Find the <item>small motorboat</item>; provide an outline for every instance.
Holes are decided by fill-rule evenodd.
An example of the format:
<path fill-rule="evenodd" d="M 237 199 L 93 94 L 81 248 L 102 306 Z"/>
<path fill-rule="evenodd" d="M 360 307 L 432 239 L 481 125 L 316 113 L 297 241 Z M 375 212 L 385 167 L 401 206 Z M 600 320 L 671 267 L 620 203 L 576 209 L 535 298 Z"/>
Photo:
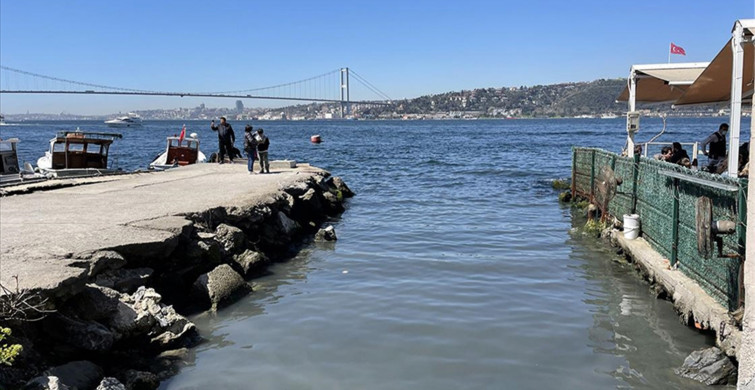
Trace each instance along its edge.
<path fill-rule="evenodd" d="M 117 139 L 123 138 L 121 134 L 115 133 L 84 132 L 78 129 L 74 131 L 60 131 L 55 138 L 51 139 L 49 149 L 37 162 L 37 170 L 51 177 L 69 177 L 92 176 L 119 173 L 123 170 L 108 167 L 109 146 Z"/>
<path fill-rule="evenodd" d="M 322 141 L 322 139 L 320 135 L 318 134 L 310 136 L 310 139 L 312 143 L 321 143 Z"/>
<path fill-rule="evenodd" d="M 163 170 L 193 164 L 206 162 L 206 157 L 199 149 L 200 142 L 196 133 L 191 133 L 188 138 L 183 138 L 184 130 L 181 136 L 171 136 L 167 137 L 167 143 L 165 151 L 156 157 L 154 161 L 149 165 L 149 169 L 156 170 Z"/>
<path fill-rule="evenodd" d="M 17 155 L 17 144 L 20 140 L 17 138 L 9 138 L 11 139 L 0 140 L 0 174 L 19 174 L 19 165 Z"/>
<path fill-rule="evenodd" d="M 12 138 L 4 140 L 0 139 L 0 187 L 13 185 L 30 183 L 47 179 L 47 177 L 34 171 L 33 167 L 28 162 L 24 164 L 23 168 L 20 168 L 17 155 L 17 148 L 18 138 Z"/>
<path fill-rule="evenodd" d="M 117 128 L 138 127 L 142 125 L 142 119 L 137 114 L 133 113 L 128 113 L 128 115 L 118 117 L 114 119 L 108 120 L 104 122 L 109 127 Z"/>

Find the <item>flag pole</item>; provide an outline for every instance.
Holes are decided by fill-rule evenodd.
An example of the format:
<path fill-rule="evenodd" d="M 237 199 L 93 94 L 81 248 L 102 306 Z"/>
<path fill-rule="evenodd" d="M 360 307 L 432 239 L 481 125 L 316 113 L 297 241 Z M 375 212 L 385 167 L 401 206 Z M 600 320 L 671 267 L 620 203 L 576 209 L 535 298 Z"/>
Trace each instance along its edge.
<path fill-rule="evenodd" d="M 671 44 L 669 45 L 668 56 L 668 62 L 670 65 L 671 53 Z"/>

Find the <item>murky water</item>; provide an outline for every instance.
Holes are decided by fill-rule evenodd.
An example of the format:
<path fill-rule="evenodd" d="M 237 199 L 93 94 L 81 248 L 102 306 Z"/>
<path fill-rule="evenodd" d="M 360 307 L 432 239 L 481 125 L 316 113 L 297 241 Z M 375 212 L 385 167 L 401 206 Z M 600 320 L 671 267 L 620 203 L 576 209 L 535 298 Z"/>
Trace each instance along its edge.
<path fill-rule="evenodd" d="M 264 127 L 271 140 L 271 159 L 286 158 L 310 162 L 342 177 L 357 193 L 335 225 L 339 238 L 338 243 L 312 245 L 290 261 L 272 266 L 269 275 L 254 281 L 255 293 L 215 314 L 204 313 L 193 318 L 207 341 L 195 349 L 193 361 L 179 375 L 163 383 L 162 389 L 551 389 L 601 389 L 612 388 L 689 389 L 706 387 L 676 376 L 673 372 L 690 352 L 712 343 L 707 337 L 680 324 L 669 302 L 656 300 L 630 266 L 618 261 L 605 245 L 571 232 L 573 218 L 570 209 L 559 204 L 550 180 L 570 176 L 572 145 L 599 146 L 616 152 L 623 144 L 623 120 L 566 120 L 367 122 L 273 122 L 252 124 Z M 163 136 L 180 131 L 180 122 L 148 122 L 143 129 L 127 130 L 123 142 L 113 147 L 113 156 L 128 169 L 144 167 L 163 146 Z M 2 127 L 0 137 L 20 136 L 22 159 L 30 161 L 41 155 L 53 130 L 71 123 Z M 664 141 L 697 141 L 716 129 L 720 119 L 670 119 Z M 201 135 L 206 151 L 214 149 L 214 139 L 203 121 L 188 123 Z M 660 120 L 644 119 L 640 140 L 647 140 L 661 128 Z M 311 134 L 321 134 L 324 142 L 318 146 L 308 143 Z M 102 130 L 99 124 L 82 122 L 79 126 Z M 239 134 L 244 123 L 231 120 Z"/>

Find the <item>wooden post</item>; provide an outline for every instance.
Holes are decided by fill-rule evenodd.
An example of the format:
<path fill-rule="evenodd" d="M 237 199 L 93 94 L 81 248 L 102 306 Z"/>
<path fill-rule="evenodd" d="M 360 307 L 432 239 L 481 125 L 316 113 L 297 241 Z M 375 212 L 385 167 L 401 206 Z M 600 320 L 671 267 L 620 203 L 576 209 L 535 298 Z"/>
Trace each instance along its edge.
<path fill-rule="evenodd" d="M 672 239 L 671 256 L 670 263 L 673 267 L 677 263 L 678 259 L 678 247 L 679 235 L 678 231 L 679 219 L 679 179 L 674 177 L 673 184 L 673 203 L 672 226 Z"/>

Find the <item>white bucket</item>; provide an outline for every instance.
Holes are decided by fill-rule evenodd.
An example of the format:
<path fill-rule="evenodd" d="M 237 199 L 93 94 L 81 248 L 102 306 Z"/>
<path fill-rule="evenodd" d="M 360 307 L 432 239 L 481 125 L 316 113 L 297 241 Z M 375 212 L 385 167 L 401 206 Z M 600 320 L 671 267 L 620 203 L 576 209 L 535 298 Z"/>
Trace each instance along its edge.
<path fill-rule="evenodd" d="M 639 236 L 640 228 L 640 224 L 639 215 L 635 214 L 630 214 L 632 215 L 624 214 L 623 219 L 624 237 L 629 240 L 634 240 Z"/>

